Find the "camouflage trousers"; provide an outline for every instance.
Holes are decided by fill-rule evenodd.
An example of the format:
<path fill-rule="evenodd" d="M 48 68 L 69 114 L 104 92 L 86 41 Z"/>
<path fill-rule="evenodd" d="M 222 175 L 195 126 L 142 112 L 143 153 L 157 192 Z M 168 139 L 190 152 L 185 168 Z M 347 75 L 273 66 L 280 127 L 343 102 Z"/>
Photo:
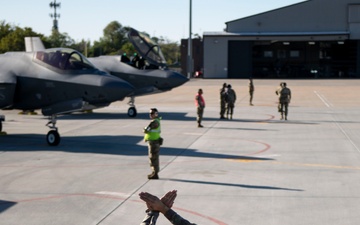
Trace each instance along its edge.
<path fill-rule="evenodd" d="M 281 114 L 281 116 L 285 115 L 286 118 L 288 114 L 288 107 L 289 103 L 287 102 L 283 102 L 285 103 L 279 103 L 279 111 Z"/>
<path fill-rule="evenodd" d="M 157 174 L 158 172 L 159 174 L 159 161 L 160 145 L 159 141 L 148 141 L 148 153 L 150 166 L 153 172 Z"/>
<path fill-rule="evenodd" d="M 225 112 L 226 108 L 226 102 L 222 100 L 221 99 L 220 106 L 220 116 L 223 117 L 224 117 Z"/>
<path fill-rule="evenodd" d="M 255 92 L 251 91 L 249 93 L 250 99 L 249 100 L 250 104 L 252 104 L 253 98 L 253 93 Z"/>
<path fill-rule="evenodd" d="M 197 107 L 197 123 L 200 124 L 201 124 L 203 118 L 204 108 L 202 107 Z"/>
<path fill-rule="evenodd" d="M 228 103 L 226 107 L 226 113 L 227 117 L 230 115 L 232 117 L 234 110 L 234 103 Z"/>

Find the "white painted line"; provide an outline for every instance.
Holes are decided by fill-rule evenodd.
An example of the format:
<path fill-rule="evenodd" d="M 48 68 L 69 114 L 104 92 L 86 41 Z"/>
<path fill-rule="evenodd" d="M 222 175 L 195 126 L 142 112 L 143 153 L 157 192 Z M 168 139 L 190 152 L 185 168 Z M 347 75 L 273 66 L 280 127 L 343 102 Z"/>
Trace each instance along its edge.
<path fill-rule="evenodd" d="M 351 139 L 345 131 L 339 124 L 338 122 L 334 120 L 334 121 L 337 126 L 345 136 L 348 140 L 354 147 L 360 154 L 360 150 L 356 145 Z"/>
<path fill-rule="evenodd" d="M 328 101 L 325 101 L 327 100 L 316 91 L 313 92 L 320 98 L 320 99 L 329 109 L 330 107 L 330 103 L 329 105 Z"/>
<path fill-rule="evenodd" d="M 203 133 L 183 133 L 186 135 L 203 135 Z"/>
<path fill-rule="evenodd" d="M 322 94 L 321 93 L 322 98 L 330 105 L 328 106 L 334 107 L 332 103 Z"/>
<path fill-rule="evenodd" d="M 117 192 L 99 191 L 101 192 L 95 192 L 95 194 L 105 195 L 110 196 L 122 197 L 126 198 L 129 197 L 129 194 Z"/>
<path fill-rule="evenodd" d="M 351 144 L 360 154 L 360 150 L 357 146 L 352 140 L 346 132 L 335 119 L 334 117 L 333 120 L 333 121 L 340 130 Z M 320 99 L 328 108 L 333 107 L 333 104 L 332 104 L 323 96 L 316 91 L 313 92 L 320 98 Z"/>

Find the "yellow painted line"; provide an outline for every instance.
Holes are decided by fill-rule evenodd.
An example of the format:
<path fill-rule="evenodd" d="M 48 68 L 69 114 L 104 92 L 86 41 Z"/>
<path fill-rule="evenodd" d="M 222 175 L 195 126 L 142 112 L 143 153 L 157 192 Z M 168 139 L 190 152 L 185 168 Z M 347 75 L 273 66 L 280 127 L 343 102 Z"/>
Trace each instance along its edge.
<path fill-rule="evenodd" d="M 360 170 L 360 167 L 346 166 L 330 165 L 322 164 L 318 164 L 300 163 L 296 163 L 278 162 L 271 162 L 274 164 L 290 165 L 297 166 L 312 167 L 325 168 L 342 169 L 347 169 Z"/>
<path fill-rule="evenodd" d="M 231 159 L 231 161 L 234 161 L 246 163 L 258 162 L 262 162 L 264 160 L 258 160 L 244 159 Z"/>

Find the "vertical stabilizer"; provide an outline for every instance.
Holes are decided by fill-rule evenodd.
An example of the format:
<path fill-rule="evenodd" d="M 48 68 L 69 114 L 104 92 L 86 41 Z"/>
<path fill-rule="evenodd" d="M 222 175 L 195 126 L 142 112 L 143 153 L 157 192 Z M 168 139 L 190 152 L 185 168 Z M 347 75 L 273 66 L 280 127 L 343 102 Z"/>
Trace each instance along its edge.
<path fill-rule="evenodd" d="M 31 52 L 45 50 L 45 48 L 40 38 L 41 37 L 25 37 L 25 44 L 26 52 Z"/>

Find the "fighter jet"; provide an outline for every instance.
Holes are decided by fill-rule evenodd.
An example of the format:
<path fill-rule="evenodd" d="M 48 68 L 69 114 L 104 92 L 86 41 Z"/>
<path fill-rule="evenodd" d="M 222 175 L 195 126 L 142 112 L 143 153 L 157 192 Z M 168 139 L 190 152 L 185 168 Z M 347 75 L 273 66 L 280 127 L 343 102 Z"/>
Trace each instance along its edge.
<path fill-rule="evenodd" d="M 49 116 L 49 121 L 47 125 L 50 129 L 46 137 L 47 143 L 52 146 L 57 146 L 60 142 L 60 137 L 56 123 L 56 115 L 71 112 L 95 108 L 104 107 L 115 101 L 122 100 L 131 93 L 134 89 L 132 85 L 125 81 L 99 70 L 80 53 L 74 50 L 66 48 L 54 48 L 40 51 L 26 52 L 8 52 L 4 54 L 0 54 L 0 109 L 9 109 L 32 110 L 41 109 L 43 116 Z M 2 131 L 2 122 L 5 118 L 0 115 L 0 131 Z"/>
<path fill-rule="evenodd" d="M 145 34 L 131 28 L 128 33 L 129 40 L 133 45 L 139 54 L 134 59 L 130 60 L 123 55 L 121 56 L 103 56 L 91 58 L 91 56 L 89 59 L 94 65 L 100 69 L 120 78 L 132 84 L 135 88 L 134 92 L 128 96 L 130 99 L 129 103 L 130 107 L 128 110 L 128 116 L 133 117 L 137 116 L 137 111 L 135 107 L 135 96 L 153 94 L 168 91 L 183 84 L 188 81 L 188 78 L 179 73 L 168 69 L 166 61 L 160 48 L 156 43 Z"/>
<path fill-rule="evenodd" d="M 167 66 L 165 58 L 159 46 L 147 35 L 132 28 L 131 27 L 127 35 L 129 40 L 139 54 L 131 60 L 123 55 L 121 56 L 103 56 L 88 58 L 97 68 L 122 79 L 134 86 L 134 90 L 128 97 L 130 97 L 128 113 L 128 117 L 136 117 L 137 113 L 135 106 L 135 97 L 138 96 L 153 94 L 172 90 L 172 89 L 181 85 L 188 81 L 189 79 L 181 74 L 171 70 Z M 27 51 L 38 50 L 45 49 L 39 37 L 33 37 L 25 41 Z"/>

